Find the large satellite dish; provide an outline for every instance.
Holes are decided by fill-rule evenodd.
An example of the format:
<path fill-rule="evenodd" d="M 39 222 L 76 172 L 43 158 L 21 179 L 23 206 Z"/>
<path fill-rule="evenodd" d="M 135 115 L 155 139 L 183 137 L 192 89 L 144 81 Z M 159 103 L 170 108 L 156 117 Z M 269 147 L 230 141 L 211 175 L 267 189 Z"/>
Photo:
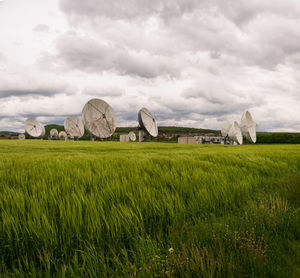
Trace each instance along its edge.
<path fill-rule="evenodd" d="M 79 138 L 83 136 L 84 134 L 84 127 L 83 123 L 78 117 L 74 116 L 70 116 L 68 117 L 67 117 L 64 123 L 64 128 L 67 133 L 72 137 Z"/>
<path fill-rule="evenodd" d="M 157 125 L 154 118 L 150 112 L 147 108 L 143 108 L 139 110 L 138 116 L 140 127 L 146 131 L 153 137 L 157 137 L 158 133 L 158 130 Z"/>
<path fill-rule="evenodd" d="M 57 138 L 58 136 L 58 130 L 56 129 L 51 129 L 50 132 L 50 137 L 53 138 Z"/>
<path fill-rule="evenodd" d="M 67 140 L 67 133 L 64 131 L 60 131 L 58 135 L 59 139 L 62 140 Z"/>
<path fill-rule="evenodd" d="M 25 121 L 25 131 L 31 136 L 37 138 L 41 138 L 45 136 L 45 130 L 44 126 L 34 119 L 30 118 Z"/>
<path fill-rule="evenodd" d="M 232 123 L 228 121 L 226 121 L 223 125 L 221 131 L 222 136 L 225 137 L 227 136 L 230 129 L 232 125 Z"/>
<path fill-rule="evenodd" d="M 236 143 L 241 145 L 243 143 L 243 139 L 241 130 L 239 124 L 235 121 L 236 122 L 232 123 L 231 127 L 228 133 L 228 137 L 233 141 L 236 142 Z"/>
<path fill-rule="evenodd" d="M 115 114 L 112 108 L 109 104 L 104 101 L 100 99 L 92 99 L 86 103 L 82 111 L 82 117 L 84 125 L 94 136 L 102 138 L 107 138 L 111 136 L 114 132 L 116 128 L 116 119 Z"/>
<path fill-rule="evenodd" d="M 128 135 L 131 142 L 132 141 L 136 141 L 136 134 L 132 131 L 130 131 Z"/>
<path fill-rule="evenodd" d="M 253 143 L 256 143 L 256 129 L 257 125 L 254 121 L 252 117 L 250 112 L 246 110 L 243 114 L 241 120 L 240 125 L 242 133 L 243 137 L 244 136 Z"/>
<path fill-rule="evenodd" d="M 22 133 L 18 135 L 18 139 L 21 140 L 25 140 L 26 139 L 25 134 Z"/>

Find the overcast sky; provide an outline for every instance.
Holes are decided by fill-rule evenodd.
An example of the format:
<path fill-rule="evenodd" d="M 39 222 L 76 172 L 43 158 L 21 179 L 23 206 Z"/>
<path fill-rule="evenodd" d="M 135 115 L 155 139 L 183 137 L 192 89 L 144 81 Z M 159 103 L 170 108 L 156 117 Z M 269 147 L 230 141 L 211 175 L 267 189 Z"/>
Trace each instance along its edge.
<path fill-rule="evenodd" d="M 55 123 L 61 124 L 68 115 L 80 115 L 84 105 L 90 98 L 100 98 L 110 103 L 117 114 L 117 126 L 137 126 L 137 111 L 145 105 L 156 117 L 159 125 L 172 125 L 219 129 L 225 120 L 239 120 L 243 111 L 248 108 L 259 125 L 259 130 L 272 131 L 300 131 L 300 0 L 294 0 L 142 0 L 0 0 L 0 130 L 23 131 L 24 120 L 28 117 L 35 117 L 44 124 Z"/>

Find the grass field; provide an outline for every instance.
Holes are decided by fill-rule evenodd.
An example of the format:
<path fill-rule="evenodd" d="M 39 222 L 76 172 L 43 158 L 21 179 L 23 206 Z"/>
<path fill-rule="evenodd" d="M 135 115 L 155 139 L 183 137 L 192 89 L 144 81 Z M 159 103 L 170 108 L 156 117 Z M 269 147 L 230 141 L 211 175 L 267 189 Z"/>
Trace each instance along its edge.
<path fill-rule="evenodd" d="M 252 145 L 236 146 L 186 145 L 154 143 L 72 142 L 28 140 L 24 141 L 0 141 L 0 276 L 69 277 L 300 277 L 300 145 Z"/>

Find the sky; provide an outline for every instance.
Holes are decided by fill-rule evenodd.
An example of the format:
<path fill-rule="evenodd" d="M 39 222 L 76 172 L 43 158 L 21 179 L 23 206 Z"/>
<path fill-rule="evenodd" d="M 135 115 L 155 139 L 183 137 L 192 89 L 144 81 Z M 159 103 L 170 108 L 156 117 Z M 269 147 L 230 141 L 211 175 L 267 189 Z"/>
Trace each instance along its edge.
<path fill-rule="evenodd" d="M 300 132 L 300 0 L 294 0 L 151 0 L 42 0 L 0 0 L 0 130 L 23 131 L 25 118 L 33 117 L 45 124 L 53 123 L 62 124 L 68 115 L 80 116 L 83 107 L 90 98 L 100 98 L 109 103 L 116 113 L 118 126 L 138 126 L 137 113 L 140 108 L 146 107 L 154 114 L 159 125 L 186 126 L 198 128 L 220 129 L 224 121 L 239 121 L 243 112 L 249 110 L 262 131 L 277 131 Z"/>

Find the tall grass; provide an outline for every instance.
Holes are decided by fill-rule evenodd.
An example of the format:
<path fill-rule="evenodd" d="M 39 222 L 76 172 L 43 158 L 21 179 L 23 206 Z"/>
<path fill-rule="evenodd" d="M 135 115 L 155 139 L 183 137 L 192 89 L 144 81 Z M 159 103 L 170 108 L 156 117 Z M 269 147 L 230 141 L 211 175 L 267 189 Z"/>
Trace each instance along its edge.
<path fill-rule="evenodd" d="M 283 277 L 299 275 L 299 255 L 300 215 L 299 211 L 300 181 L 300 145 L 244 146 L 233 146 L 183 145 L 151 143 L 73 142 L 28 140 L 24 141 L 1 141 L 0 147 L 0 275 L 50 277 L 54 276 L 67 277 L 224 277 L 232 276 L 265 277 Z"/>

